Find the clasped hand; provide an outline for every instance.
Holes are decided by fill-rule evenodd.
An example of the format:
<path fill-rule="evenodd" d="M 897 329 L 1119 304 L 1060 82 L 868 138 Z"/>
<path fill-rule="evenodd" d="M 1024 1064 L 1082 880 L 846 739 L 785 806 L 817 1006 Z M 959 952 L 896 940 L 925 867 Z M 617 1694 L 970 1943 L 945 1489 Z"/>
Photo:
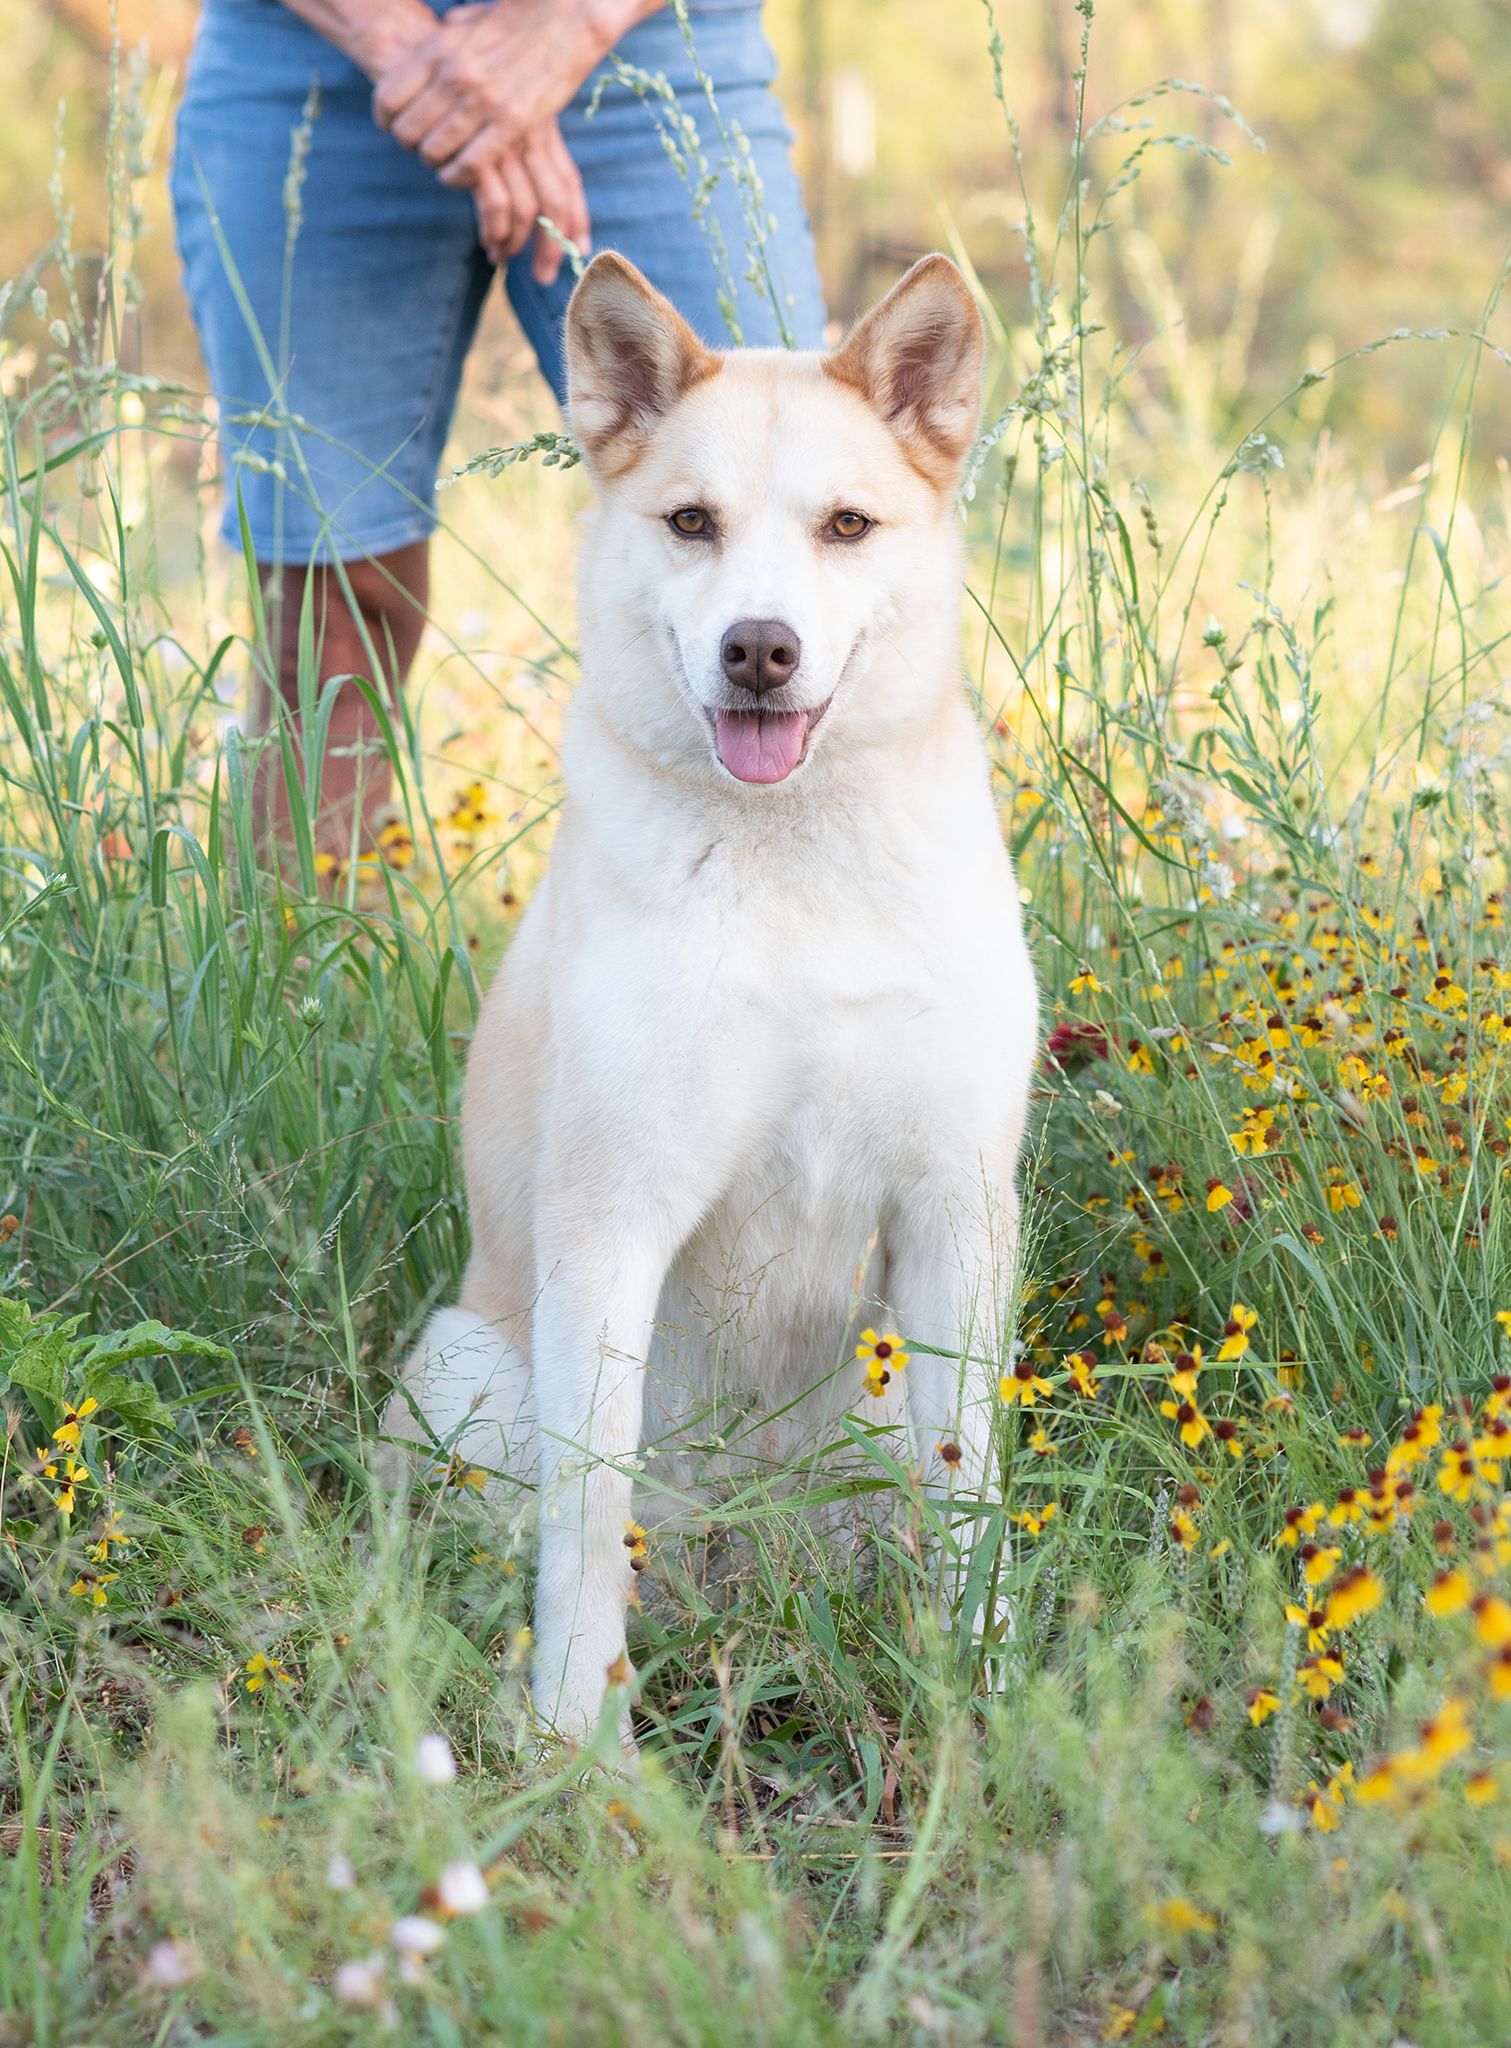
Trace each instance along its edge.
<path fill-rule="evenodd" d="M 445 184 L 471 189 L 478 212 L 480 237 L 492 262 L 505 263 L 535 237 L 532 273 L 544 285 L 554 280 L 562 261 L 562 248 L 538 220 L 546 216 L 561 234 L 586 252 L 590 223 L 581 179 L 561 137 L 556 118 L 609 45 L 595 32 L 587 8 L 545 0 L 486 0 L 453 8 L 428 33 L 402 50 L 377 77 L 373 103 L 376 122 L 435 169 Z"/>

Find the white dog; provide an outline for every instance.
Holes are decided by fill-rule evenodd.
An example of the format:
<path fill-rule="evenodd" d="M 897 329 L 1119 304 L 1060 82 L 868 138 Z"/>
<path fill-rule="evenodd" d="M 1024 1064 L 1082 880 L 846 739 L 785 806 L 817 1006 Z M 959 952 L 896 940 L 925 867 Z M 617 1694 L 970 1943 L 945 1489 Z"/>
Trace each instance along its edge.
<path fill-rule="evenodd" d="M 474 1246 L 458 1306 L 435 1314 L 405 1374 L 436 1435 L 540 1484 L 534 1699 L 540 1717 L 573 1738 L 590 1731 L 624 1663 L 632 1484 L 644 1436 L 735 1389 L 764 1400 L 778 1452 L 816 1443 L 847 1407 L 901 1416 L 931 1477 L 973 1494 L 987 1477 L 1001 1336 L 1009 1308 L 1018 1156 L 1037 1036 L 1036 992 L 979 732 L 962 688 L 959 629 L 962 552 L 953 497 L 978 418 L 983 330 L 963 278 L 939 255 L 917 264 L 832 355 L 711 351 L 625 260 L 600 254 L 578 284 L 566 323 L 571 422 L 597 492 L 581 560 L 583 674 L 562 753 L 568 795 L 549 867 L 485 1004 L 472 1049 L 461 1121 Z M 857 1320 L 926 1346 L 873 1404 L 853 1355 Z"/>

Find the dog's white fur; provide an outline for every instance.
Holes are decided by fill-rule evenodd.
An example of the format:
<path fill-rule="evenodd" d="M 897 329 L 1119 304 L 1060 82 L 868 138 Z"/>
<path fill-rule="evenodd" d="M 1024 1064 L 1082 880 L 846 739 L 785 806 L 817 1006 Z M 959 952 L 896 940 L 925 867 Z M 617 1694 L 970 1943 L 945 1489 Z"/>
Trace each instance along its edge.
<path fill-rule="evenodd" d="M 986 1478 L 999 1344 L 1011 1282 L 1016 1169 L 1036 1040 L 1036 993 L 978 729 L 961 687 L 958 619 L 963 558 L 952 497 L 978 415 L 982 330 L 964 281 L 941 256 L 918 264 L 834 355 L 709 351 L 622 258 L 599 256 L 577 287 L 567 327 L 572 419 L 597 491 L 581 561 L 583 675 L 563 749 L 567 799 L 549 868 L 484 1006 L 469 1063 L 462 1127 L 474 1246 L 458 1307 L 437 1312 L 405 1374 L 435 1434 L 541 1485 L 534 1700 L 541 1718 L 573 1737 L 592 1728 L 624 1651 L 633 1473 L 643 1440 L 734 1388 L 755 1391 L 778 1422 L 762 1447 L 785 1455 L 818 1441 L 846 1407 L 906 1416 L 918 1458 L 942 1484 L 941 1443 L 959 1443 L 955 1488 L 972 1494 Z M 750 617 L 784 620 L 802 646 L 784 701 L 820 715 L 796 771 L 771 787 L 736 781 L 716 755 L 712 712 L 736 697 L 719 666 L 725 628 Z M 863 1400 L 853 1349 L 858 1320 L 927 1342 L 880 1404 Z M 683 538 L 667 516 L 686 506 L 709 511 L 718 537 Z M 852 508 L 876 522 L 859 541 L 838 541 L 829 522 Z"/>

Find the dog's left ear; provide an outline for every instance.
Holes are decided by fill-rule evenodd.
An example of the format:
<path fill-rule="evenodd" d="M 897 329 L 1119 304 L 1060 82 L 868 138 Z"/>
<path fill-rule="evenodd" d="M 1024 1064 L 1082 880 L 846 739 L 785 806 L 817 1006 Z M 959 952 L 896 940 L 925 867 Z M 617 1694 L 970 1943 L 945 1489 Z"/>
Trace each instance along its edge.
<path fill-rule="evenodd" d="M 943 255 L 933 254 L 919 261 L 880 302 L 860 319 L 838 350 L 823 362 L 827 374 L 860 394 L 888 422 L 913 466 L 941 490 L 953 486 L 970 445 L 980 413 L 984 330 L 974 302 L 960 270 Z"/>
<path fill-rule="evenodd" d="M 676 309 L 622 255 L 606 250 L 589 263 L 569 303 L 565 336 L 569 422 L 596 479 L 610 480 L 634 466 L 656 424 L 686 391 L 721 369 L 721 357 L 702 343 Z"/>

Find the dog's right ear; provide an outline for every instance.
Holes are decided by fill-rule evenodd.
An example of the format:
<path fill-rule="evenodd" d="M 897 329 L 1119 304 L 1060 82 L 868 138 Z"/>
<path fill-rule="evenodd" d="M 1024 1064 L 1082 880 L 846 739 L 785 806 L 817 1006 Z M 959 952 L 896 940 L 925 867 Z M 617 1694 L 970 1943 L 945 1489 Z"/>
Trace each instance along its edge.
<path fill-rule="evenodd" d="M 574 292 L 567 312 L 565 344 L 571 429 L 596 480 L 611 480 L 633 467 L 656 425 L 686 391 L 720 370 L 722 358 L 703 344 L 675 308 L 620 254 L 607 250 L 591 260 Z"/>

